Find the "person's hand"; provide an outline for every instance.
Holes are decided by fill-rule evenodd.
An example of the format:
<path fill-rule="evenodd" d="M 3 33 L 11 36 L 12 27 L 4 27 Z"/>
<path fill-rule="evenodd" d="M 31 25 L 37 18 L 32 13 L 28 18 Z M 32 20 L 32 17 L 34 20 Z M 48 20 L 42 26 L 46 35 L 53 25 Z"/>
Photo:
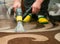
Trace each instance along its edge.
<path fill-rule="evenodd" d="M 41 7 L 41 3 L 37 1 L 35 1 L 32 6 L 32 13 L 35 14 L 39 12 Z"/>
<path fill-rule="evenodd" d="M 17 7 L 18 9 L 21 5 L 20 2 L 14 2 L 13 6 L 14 10 L 15 12 Z"/>

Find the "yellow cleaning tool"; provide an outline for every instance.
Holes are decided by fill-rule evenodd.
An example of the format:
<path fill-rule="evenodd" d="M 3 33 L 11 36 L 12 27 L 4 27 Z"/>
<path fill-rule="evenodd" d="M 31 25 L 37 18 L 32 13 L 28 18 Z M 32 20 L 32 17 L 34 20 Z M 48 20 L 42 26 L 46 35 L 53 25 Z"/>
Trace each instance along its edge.
<path fill-rule="evenodd" d="M 38 22 L 42 24 L 48 24 L 48 19 L 46 18 L 42 15 L 38 15 Z"/>
<path fill-rule="evenodd" d="M 24 18 L 23 22 L 30 22 L 32 15 L 30 12 L 29 15 L 28 15 Z"/>
<path fill-rule="evenodd" d="M 19 22 L 17 21 L 22 21 L 22 16 L 16 16 L 16 21 Z"/>
<path fill-rule="evenodd" d="M 22 23 L 22 12 L 21 8 L 17 8 L 16 11 L 16 17 L 17 25 L 15 31 L 18 32 L 25 32 L 25 30 Z"/>
<path fill-rule="evenodd" d="M 26 11 L 23 16 L 23 22 L 29 22 L 31 19 L 32 15 L 31 10 L 32 8 L 31 7 L 27 10 Z"/>
<path fill-rule="evenodd" d="M 22 21 L 22 12 L 21 8 L 17 8 L 16 11 L 16 19 L 17 23 L 18 21 Z"/>

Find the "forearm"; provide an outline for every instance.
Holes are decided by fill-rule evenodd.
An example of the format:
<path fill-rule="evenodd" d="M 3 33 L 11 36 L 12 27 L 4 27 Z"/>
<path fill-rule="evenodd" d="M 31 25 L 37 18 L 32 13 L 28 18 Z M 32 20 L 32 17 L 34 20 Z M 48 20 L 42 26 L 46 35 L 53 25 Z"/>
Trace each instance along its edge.
<path fill-rule="evenodd" d="M 41 3 L 45 0 L 36 0 L 38 3 L 43 4 Z"/>
<path fill-rule="evenodd" d="M 21 1 L 19 0 L 14 0 L 14 3 L 17 2 Z"/>

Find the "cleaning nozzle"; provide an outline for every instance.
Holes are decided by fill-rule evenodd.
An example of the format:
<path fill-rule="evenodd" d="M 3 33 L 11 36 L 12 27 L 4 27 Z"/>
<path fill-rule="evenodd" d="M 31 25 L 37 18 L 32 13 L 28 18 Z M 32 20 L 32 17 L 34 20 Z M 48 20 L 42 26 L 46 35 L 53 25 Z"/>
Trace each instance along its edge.
<path fill-rule="evenodd" d="M 22 12 L 21 8 L 17 8 L 16 11 L 16 21 L 22 21 Z"/>
<path fill-rule="evenodd" d="M 24 32 L 25 30 L 22 23 L 22 12 L 21 8 L 17 8 L 16 11 L 16 17 L 17 25 L 15 31 L 18 32 Z"/>

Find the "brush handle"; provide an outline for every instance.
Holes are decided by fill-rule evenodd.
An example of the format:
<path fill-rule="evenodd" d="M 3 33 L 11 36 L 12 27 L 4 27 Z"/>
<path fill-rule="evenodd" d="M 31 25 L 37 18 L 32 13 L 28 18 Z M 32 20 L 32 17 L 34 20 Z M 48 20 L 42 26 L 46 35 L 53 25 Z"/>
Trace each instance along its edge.
<path fill-rule="evenodd" d="M 17 8 L 16 11 L 16 19 L 17 23 L 18 21 L 22 21 L 22 12 L 21 8 Z"/>
<path fill-rule="evenodd" d="M 22 16 L 22 12 L 21 8 L 17 8 L 16 11 L 16 16 Z"/>
<path fill-rule="evenodd" d="M 31 7 L 27 10 L 26 11 L 23 16 L 23 20 L 28 14 L 29 13 L 30 13 L 32 9 Z"/>

